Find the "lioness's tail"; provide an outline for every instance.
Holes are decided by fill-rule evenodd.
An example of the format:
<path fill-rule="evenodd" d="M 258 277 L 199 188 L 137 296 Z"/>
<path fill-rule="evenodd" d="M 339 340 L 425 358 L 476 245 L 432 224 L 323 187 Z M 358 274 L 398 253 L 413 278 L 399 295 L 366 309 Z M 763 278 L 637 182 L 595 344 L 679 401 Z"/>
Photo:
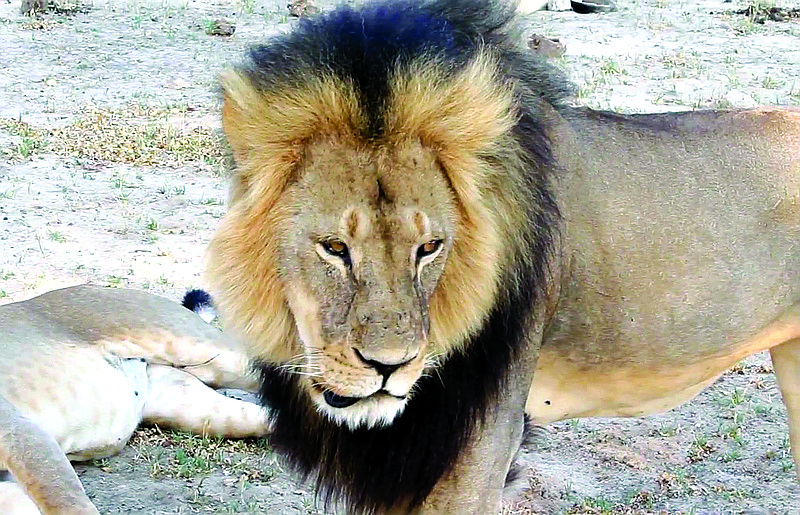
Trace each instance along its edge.
<path fill-rule="evenodd" d="M 217 316 L 217 312 L 209 293 L 201 289 L 192 289 L 185 294 L 182 301 L 183 306 L 199 315 L 203 320 L 209 323 Z"/>

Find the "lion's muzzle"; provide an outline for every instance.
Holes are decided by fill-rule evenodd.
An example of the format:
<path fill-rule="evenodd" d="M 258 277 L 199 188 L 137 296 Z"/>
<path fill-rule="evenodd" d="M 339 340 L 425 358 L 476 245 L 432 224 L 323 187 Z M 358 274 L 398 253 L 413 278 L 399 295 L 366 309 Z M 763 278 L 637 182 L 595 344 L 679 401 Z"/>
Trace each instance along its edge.
<path fill-rule="evenodd" d="M 408 392 L 391 392 L 388 387 L 391 375 L 400 369 L 408 366 L 416 359 L 416 355 L 410 358 L 397 363 L 387 363 L 366 357 L 357 349 L 352 349 L 359 360 L 373 369 L 382 377 L 382 382 L 379 390 L 367 397 L 387 395 L 403 400 L 406 396 Z M 366 397 L 357 397 L 339 395 L 329 390 L 323 392 L 323 398 L 330 407 L 337 408 L 346 408 Z"/>
<path fill-rule="evenodd" d="M 355 428 L 390 424 L 403 410 L 412 393 L 413 386 L 423 373 L 425 362 L 422 344 L 415 346 L 412 353 L 383 353 L 376 349 L 360 349 L 344 344 L 337 353 L 329 353 L 318 360 L 315 366 L 320 370 L 318 374 L 309 377 L 309 393 L 318 410 L 337 422 Z"/>

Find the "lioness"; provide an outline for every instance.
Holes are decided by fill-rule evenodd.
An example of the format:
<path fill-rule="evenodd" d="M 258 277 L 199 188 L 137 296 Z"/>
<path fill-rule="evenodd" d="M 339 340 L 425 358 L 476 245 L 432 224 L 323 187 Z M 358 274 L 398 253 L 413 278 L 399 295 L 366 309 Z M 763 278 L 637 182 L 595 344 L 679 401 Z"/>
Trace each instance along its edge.
<path fill-rule="evenodd" d="M 8 470 L 17 482 L 0 482 L 0 513 L 97 514 L 68 461 L 105 457 L 120 451 L 141 421 L 198 433 L 231 437 L 262 436 L 268 429 L 262 410 L 257 405 L 223 396 L 209 386 L 254 389 L 256 383 L 246 360 L 219 331 L 176 303 L 144 292 L 84 285 L 52 291 L 29 300 L 0 306 L 0 470 Z"/>
<path fill-rule="evenodd" d="M 270 442 L 329 499 L 343 499 L 351 512 L 492 513 L 499 508 L 505 476 L 522 437 L 525 412 L 538 424 L 571 417 L 637 415 L 665 410 L 686 401 L 744 356 L 770 348 L 789 414 L 796 459 L 800 441 L 800 112 L 782 108 L 628 116 L 573 107 L 561 75 L 525 50 L 514 30 L 513 8 L 481 0 L 443 0 L 423 3 L 393 2 L 336 10 L 250 51 L 247 62 L 222 76 L 224 129 L 237 163 L 229 209 L 210 245 L 209 275 L 225 321 L 240 333 L 261 370 L 261 392 L 276 425 Z"/>

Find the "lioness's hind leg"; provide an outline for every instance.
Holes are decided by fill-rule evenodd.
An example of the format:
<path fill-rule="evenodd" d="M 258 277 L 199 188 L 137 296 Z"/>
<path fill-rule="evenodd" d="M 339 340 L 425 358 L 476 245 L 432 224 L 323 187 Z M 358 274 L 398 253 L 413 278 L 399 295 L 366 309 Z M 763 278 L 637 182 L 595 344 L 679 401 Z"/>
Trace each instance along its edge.
<path fill-rule="evenodd" d="M 0 394 L 0 469 L 8 470 L 19 483 L 20 490 L 46 515 L 54 514 L 63 515 L 90 515 L 98 512 L 85 493 L 77 476 L 56 440 L 30 419 L 26 417 Z M 6 485 L 5 493 L 11 495 L 9 502 L 14 499 L 19 499 L 19 491 L 13 490 L 16 484 Z M 30 505 L 22 501 L 22 508 Z M 2 513 L 11 512 L 4 509 Z"/>
<path fill-rule="evenodd" d="M 777 380 L 787 411 L 792 455 L 794 460 L 796 472 L 800 480 L 800 338 L 796 338 L 770 349 L 771 356 Z"/>
<path fill-rule="evenodd" d="M 144 421 L 199 434 L 236 438 L 263 436 L 269 432 L 264 411 L 257 404 L 226 397 L 207 386 L 191 374 L 168 366 L 158 365 L 148 365 L 149 389 L 148 398 L 144 408 Z"/>
<path fill-rule="evenodd" d="M 40 515 L 41 513 L 31 499 L 25 493 L 21 486 L 17 483 L 13 481 L 0 481 L 0 513 L 7 515 Z"/>

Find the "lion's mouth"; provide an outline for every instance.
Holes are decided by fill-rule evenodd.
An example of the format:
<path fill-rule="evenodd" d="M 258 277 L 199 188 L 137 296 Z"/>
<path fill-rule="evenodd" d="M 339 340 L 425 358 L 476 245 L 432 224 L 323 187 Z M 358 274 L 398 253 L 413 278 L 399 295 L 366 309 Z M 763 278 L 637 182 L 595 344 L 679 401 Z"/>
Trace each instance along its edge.
<path fill-rule="evenodd" d="M 326 389 L 322 385 L 317 384 L 312 386 L 311 399 L 321 414 L 325 415 L 336 424 L 345 425 L 351 429 L 362 427 L 371 428 L 377 426 L 385 426 L 391 424 L 396 417 L 404 410 L 409 398 L 408 394 L 401 396 L 393 395 L 382 389 L 365 396 L 345 396 Z"/>
<path fill-rule="evenodd" d="M 351 406 L 363 398 L 359 397 L 347 397 L 338 395 L 328 390 L 323 392 L 323 397 L 326 403 L 330 406 L 334 408 L 345 408 Z"/>
<path fill-rule="evenodd" d="M 384 390 L 380 390 L 370 395 L 362 397 L 351 397 L 339 395 L 329 390 L 325 390 L 321 392 L 324 400 L 327 405 L 333 408 L 342 409 L 349 407 L 364 399 L 372 399 L 391 398 L 399 400 L 405 400 L 406 396 L 396 396 L 390 394 Z"/>

